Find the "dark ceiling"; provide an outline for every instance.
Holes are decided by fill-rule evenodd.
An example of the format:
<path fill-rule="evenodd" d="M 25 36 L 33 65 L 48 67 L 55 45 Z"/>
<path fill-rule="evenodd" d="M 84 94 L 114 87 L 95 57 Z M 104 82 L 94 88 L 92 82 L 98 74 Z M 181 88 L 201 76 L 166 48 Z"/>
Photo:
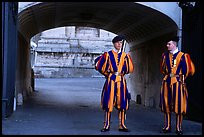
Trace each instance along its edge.
<path fill-rule="evenodd" d="M 131 2 L 43 2 L 30 7 L 29 7 L 19 13 L 18 20 L 19 18 L 19 31 L 24 37 L 28 41 L 35 35 L 45 30 L 46 30 L 58 27 L 69 26 L 77 26 L 92 27 L 106 30 L 112 32 L 116 34 L 123 34 L 127 37 L 127 42 L 132 43 L 130 42 L 137 43 L 147 41 L 165 34 L 175 32 L 177 31 L 177 26 L 175 22 L 170 18 L 162 13 L 158 11 L 137 3 Z"/>

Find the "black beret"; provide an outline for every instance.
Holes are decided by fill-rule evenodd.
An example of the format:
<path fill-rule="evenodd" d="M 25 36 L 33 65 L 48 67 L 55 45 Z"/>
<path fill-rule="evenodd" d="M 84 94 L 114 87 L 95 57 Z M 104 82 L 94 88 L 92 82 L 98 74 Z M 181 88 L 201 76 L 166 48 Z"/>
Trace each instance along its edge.
<path fill-rule="evenodd" d="M 124 35 L 117 35 L 119 36 L 115 36 L 112 40 L 112 44 L 113 43 L 124 40 L 125 39 Z"/>
<path fill-rule="evenodd" d="M 179 41 L 179 37 L 178 36 L 174 36 L 172 37 L 167 41 L 173 41 L 178 42 Z"/>

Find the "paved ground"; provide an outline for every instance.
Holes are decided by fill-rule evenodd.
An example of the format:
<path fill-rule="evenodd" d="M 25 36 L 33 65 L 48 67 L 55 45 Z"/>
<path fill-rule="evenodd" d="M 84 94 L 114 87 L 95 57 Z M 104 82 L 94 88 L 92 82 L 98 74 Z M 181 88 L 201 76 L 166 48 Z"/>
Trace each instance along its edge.
<path fill-rule="evenodd" d="M 111 129 L 109 132 L 103 133 L 99 131 L 103 125 L 103 112 L 100 107 L 100 103 L 101 89 L 103 87 L 104 79 L 102 78 L 71 78 L 69 79 L 36 79 L 35 82 L 36 86 L 35 88 L 36 92 L 25 102 L 23 106 L 19 106 L 15 112 L 11 116 L 6 119 L 2 119 L 2 134 L 7 135 L 162 135 L 164 134 L 159 132 L 163 125 L 163 115 L 159 110 L 146 107 L 141 105 L 137 105 L 134 101 L 131 101 L 130 108 L 127 113 L 127 117 L 126 124 L 131 131 L 127 133 L 119 132 L 118 129 L 118 121 L 117 112 L 115 108 L 112 114 Z M 183 120 L 183 127 L 184 135 L 202 135 L 202 123 L 194 122 L 195 121 Z M 172 126 L 175 127 L 175 117 L 173 114 L 172 119 Z M 173 129 L 172 133 L 168 133 L 167 135 L 176 135 Z"/>

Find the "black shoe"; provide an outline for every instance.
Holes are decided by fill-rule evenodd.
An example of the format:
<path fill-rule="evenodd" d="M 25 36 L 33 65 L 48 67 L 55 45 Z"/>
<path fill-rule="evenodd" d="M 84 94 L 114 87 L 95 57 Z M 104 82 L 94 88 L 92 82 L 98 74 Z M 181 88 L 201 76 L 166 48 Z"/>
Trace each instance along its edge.
<path fill-rule="evenodd" d="M 119 127 L 119 131 L 125 132 L 129 132 L 131 131 L 126 128 L 124 128 L 120 129 Z"/>
<path fill-rule="evenodd" d="M 102 131 L 100 132 L 105 132 L 110 130 L 110 128 L 106 128 L 108 129 L 104 128 L 100 130 Z"/>
<path fill-rule="evenodd" d="M 183 134 L 182 130 L 176 130 L 176 134 L 179 135 L 183 135 Z"/>
<path fill-rule="evenodd" d="M 171 132 L 171 128 L 167 129 L 163 128 L 162 131 L 162 133 L 170 133 Z"/>

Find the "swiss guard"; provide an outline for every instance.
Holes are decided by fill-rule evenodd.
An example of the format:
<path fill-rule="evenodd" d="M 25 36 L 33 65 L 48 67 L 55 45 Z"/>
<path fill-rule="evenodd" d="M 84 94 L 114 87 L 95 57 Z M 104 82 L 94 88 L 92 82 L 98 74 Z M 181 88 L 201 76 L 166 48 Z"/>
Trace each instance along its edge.
<path fill-rule="evenodd" d="M 175 113 L 176 115 L 176 133 L 179 135 L 183 134 L 182 129 L 182 125 L 183 115 L 186 114 L 187 110 L 187 104 L 188 94 L 185 82 L 185 80 L 188 76 L 192 76 L 193 75 L 195 71 L 195 67 L 191 59 L 189 54 L 179 51 L 177 46 L 179 39 L 178 35 L 168 40 L 167 45 L 168 52 L 164 52 L 162 55 L 160 65 L 160 72 L 164 75 L 161 87 L 160 96 L 160 107 L 162 112 L 164 112 L 164 126 L 162 130 L 163 133 L 166 133 L 171 132 L 171 112 Z"/>
<path fill-rule="evenodd" d="M 105 132 L 110 130 L 110 129 L 111 111 L 112 113 L 114 107 L 118 110 L 119 126 L 119 131 L 127 132 L 131 131 L 126 127 L 125 123 L 126 117 L 126 112 L 129 108 L 130 94 L 128 91 L 125 77 L 124 76 L 129 73 L 132 73 L 134 69 L 133 63 L 131 58 L 130 55 L 125 53 L 122 49 L 123 43 L 125 39 L 124 35 L 120 35 L 113 38 L 112 41 L 114 47 L 115 48 L 107 52 L 105 52 L 100 56 L 95 59 L 95 69 L 105 76 L 106 80 L 103 87 L 101 97 L 101 107 L 104 111 L 104 125 L 101 131 L 101 132 Z"/>

